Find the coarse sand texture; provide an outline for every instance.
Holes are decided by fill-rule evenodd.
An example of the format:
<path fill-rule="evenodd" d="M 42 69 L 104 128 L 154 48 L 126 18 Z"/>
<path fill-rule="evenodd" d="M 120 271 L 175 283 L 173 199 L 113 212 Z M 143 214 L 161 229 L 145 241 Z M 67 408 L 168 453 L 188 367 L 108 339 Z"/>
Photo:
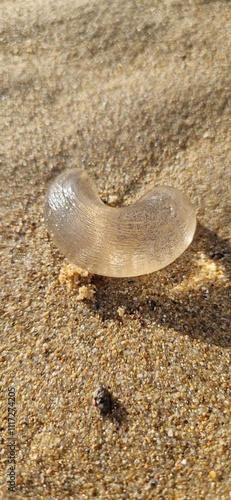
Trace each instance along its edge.
<path fill-rule="evenodd" d="M 227 0 L 125 0 L 1 0 L 0 5 L 0 69 L 1 255 L 2 262 L 1 283 L 2 309 L 1 319 L 0 384 L 1 443 L 0 498 L 10 500 L 32 499 L 61 500 L 226 500 L 231 499 L 230 386 L 230 177 L 231 155 L 231 2 Z M 192 243 L 167 267 L 142 276 L 112 277 L 94 273 L 94 269 L 78 269 L 56 246 L 46 228 L 43 211 L 47 191 L 58 175 L 76 168 L 90 176 L 103 203 L 113 211 L 132 207 L 151 187 L 169 186 L 185 194 L 196 209 L 197 226 Z M 112 228 L 109 221 L 103 234 L 99 229 L 101 248 Z M 168 240 L 162 251 L 167 252 Z"/>

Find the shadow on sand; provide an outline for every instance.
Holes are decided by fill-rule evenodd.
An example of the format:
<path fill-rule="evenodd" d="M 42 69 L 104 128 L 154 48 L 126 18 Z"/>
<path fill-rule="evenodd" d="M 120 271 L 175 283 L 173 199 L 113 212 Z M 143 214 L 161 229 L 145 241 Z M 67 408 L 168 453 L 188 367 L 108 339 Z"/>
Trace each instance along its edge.
<path fill-rule="evenodd" d="M 123 307 L 126 311 L 126 316 L 139 319 L 144 326 L 147 322 L 159 325 L 164 325 L 177 331 L 181 334 L 186 334 L 194 338 L 223 347 L 231 347 L 230 304 L 230 273 L 231 269 L 230 248 L 229 242 L 218 237 L 216 233 L 199 224 L 198 225 L 194 241 L 187 251 L 177 260 L 177 264 L 168 267 L 156 273 L 137 278 L 117 279 L 94 276 L 92 281 L 96 286 L 95 302 L 90 307 L 100 315 L 103 321 L 120 319 L 117 311 L 118 307 Z M 203 253 L 210 260 L 221 266 L 227 280 L 227 285 L 222 281 L 219 285 L 219 280 L 210 277 L 193 289 L 193 285 L 188 292 L 187 281 L 198 272 L 198 265 L 195 264 L 196 260 L 191 257 L 198 253 Z M 173 289 L 177 284 L 186 283 L 185 293 L 180 286 L 178 293 L 172 297 L 169 291 L 169 282 L 173 284 Z M 163 282 L 168 283 L 168 294 L 165 294 Z M 154 290 L 150 297 L 150 289 Z"/>

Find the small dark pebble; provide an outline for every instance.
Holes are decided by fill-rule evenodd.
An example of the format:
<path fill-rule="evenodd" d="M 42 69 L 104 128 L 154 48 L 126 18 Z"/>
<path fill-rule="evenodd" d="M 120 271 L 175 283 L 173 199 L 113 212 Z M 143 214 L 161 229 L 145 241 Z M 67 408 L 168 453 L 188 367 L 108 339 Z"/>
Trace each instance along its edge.
<path fill-rule="evenodd" d="M 96 390 L 93 395 L 94 404 L 102 415 L 106 415 L 112 412 L 113 403 L 112 401 L 112 397 L 108 389 L 102 386 L 99 386 Z"/>

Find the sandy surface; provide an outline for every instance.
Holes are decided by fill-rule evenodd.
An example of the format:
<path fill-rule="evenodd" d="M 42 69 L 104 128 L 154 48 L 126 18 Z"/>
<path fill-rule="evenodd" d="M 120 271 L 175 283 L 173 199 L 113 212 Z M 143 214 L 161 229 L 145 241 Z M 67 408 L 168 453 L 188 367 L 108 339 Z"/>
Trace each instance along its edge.
<path fill-rule="evenodd" d="M 230 420 L 230 348 L 231 344 L 229 288 L 230 214 L 229 210 L 231 149 L 230 140 L 231 118 L 230 66 L 231 52 L 231 1 L 147 0 L 142 1 L 2 0 L 0 4 L 1 204 L 2 223 L 2 270 L 3 324 L 1 330 L 1 433 L 2 439 L 1 498 L 62 499 L 201 499 L 228 500 L 231 489 Z M 68 274 L 67 262 L 48 238 L 43 219 L 43 199 L 48 184 L 59 172 L 77 165 L 92 174 L 104 202 L 114 199 L 116 205 L 131 203 L 146 191 L 151 183 L 173 185 L 187 192 L 197 209 L 198 227 L 193 244 L 174 264 L 157 273 L 133 279 L 81 278 L 79 283 Z M 9 440 L 7 394 L 12 385 L 16 393 L 16 493 L 7 491 Z M 103 417 L 92 403 L 92 395 L 99 382 L 109 387 L 118 405 L 111 415 Z M 84 290 L 96 291 L 89 295 Z"/>

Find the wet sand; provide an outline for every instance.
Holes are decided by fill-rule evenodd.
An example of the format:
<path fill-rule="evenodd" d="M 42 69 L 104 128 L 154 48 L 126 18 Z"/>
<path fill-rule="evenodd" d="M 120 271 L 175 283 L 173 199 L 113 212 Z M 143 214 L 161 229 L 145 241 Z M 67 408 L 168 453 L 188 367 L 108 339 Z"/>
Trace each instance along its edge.
<path fill-rule="evenodd" d="M 231 5 L 229 1 L 189 1 L 183 2 L 146 0 L 139 2 L 116 0 L 82 1 L 8 0 L 0 3 L 1 53 L 0 57 L 1 161 L 2 269 L 1 385 L 2 441 L 1 498 L 91 499 L 203 499 L 228 500 L 231 489 L 230 420 L 230 229 L 231 101 L 230 97 Z M 193 243 L 179 259 L 159 272 L 137 278 L 115 279 L 96 276 L 78 278 L 48 236 L 43 219 L 43 200 L 48 185 L 57 174 L 75 166 L 83 168 L 94 178 L 102 199 L 117 206 L 132 203 L 153 184 L 174 185 L 189 195 L 197 210 L 198 226 Z M 8 492 L 9 464 L 8 387 L 14 387 L 16 398 L 15 493 Z M 103 416 L 93 402 L 93 393 L 99 384 L 110 388 L 114 403 L 111 413 Z"/>

